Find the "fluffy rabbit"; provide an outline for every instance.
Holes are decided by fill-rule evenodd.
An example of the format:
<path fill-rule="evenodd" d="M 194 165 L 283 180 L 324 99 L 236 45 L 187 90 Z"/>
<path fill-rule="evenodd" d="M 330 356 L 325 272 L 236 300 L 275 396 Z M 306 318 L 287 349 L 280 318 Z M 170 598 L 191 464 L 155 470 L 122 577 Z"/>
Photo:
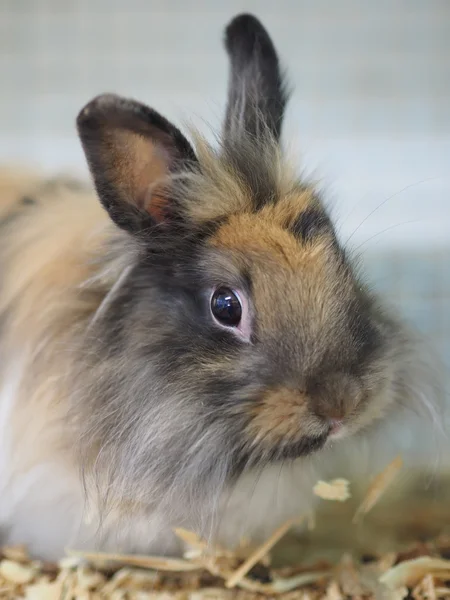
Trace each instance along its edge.
<path fill-rule="evenodd" d="M 258 541 L 283 520 L 309 509 L 316 470 L 331 465 L 339 448 L 354 454 L 357 440 L 379 439 L 379 430 L 409 409 L 434 413 L 438 407 L 432 372 L 422 363 L 415 342 L 398 319 L 386 312 L 361 280 L 340 243 L 319 194 L 299 178 L 284 156 L 279 142 L 287 96 L 275 49 L 264 27 L 252 16 L 240 15 L 226 27 L 225 43 L 231 64 L 227 107 L 222 136 L 216 149 L 196 134 L 194 146 L 159 113 L 134 101 L 107 94 L 94 99 L 79 113 L 77 125 L 97 194 L 68 181 L 37 183 L 1 197 L 0 384 L 0 534 L 2 543 L 26 543 L 34 556 L 58 558 L 67 546 L 131 552 L 177 553 L 181 550 L 171 529 L 182 525 L 223 544 L 236 544 L 243 535 Z"/>

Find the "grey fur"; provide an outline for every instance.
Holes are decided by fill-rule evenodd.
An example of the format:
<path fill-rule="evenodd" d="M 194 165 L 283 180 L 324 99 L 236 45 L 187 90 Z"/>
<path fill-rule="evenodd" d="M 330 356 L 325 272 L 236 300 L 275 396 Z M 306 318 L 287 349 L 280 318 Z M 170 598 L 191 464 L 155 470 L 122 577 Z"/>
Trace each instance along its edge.
<path fill-rule="evenodd" d="M 383 438 L 386 424 L 416 411 L 434 423 L 439 420 L 439 393 L 432 370 L 404 325 L 368 290 L 345 250 L 340 246 L 320 198 L 290 170 L 279 145 L 286 95 L 275 50 L 267 33 L 253 16 L 236 17 L 225 32 L 231 66 L 229 99 L 223 135 L 215 150 L 198 138 L 194 150 L 181 133 L 156 112 L 136 102 L 109 95 L 96 98 L 79 114 L 78 127 L 99 198 L 110 217 L 107 241 L 92 259 L 92 276 L 70 291 L 76 301 L 58 323 L 51 320 L 25 369 L 28 387 L 64 353 L 65 372 L 56 376 L 64 380 L 64 422 L 58 425 L 60 447 L 79 469 L 87 501 L 85 509 L 96 517 L 83 544 L 129 551 L 179 552 L 171 528 L 189 527 L 206 536 L 234 542 L 243 531 L 232 511 L 241 511 L 254 540 L 264 535 L 273 524 L 309 507 L 314 469 L 325 459 L 329 468 L 347 449 L 355 456 L 358 441 L 381 438 L 383 451 L 396 445 Z M 239 290 L 248 303 L 250 330 L 247 338 L 217 325 L 210 312 L 210 291 L 221 284 Z M 342 441 L 342 454 L 327 447 L 334 414 L 341 414 L 353 439 Z M 253 481 L 261 476 L 265 486 L 258 499 L 259 510 L 248 511 Z M 263 511 L 280 486 L 280 511 Z M 70 490 L 69 498 L 76 505 L 82 490 Z M 155 195 L 163 203 L 161 214 L 151 205 Z M 168 175 L 160 181 L 162 158 Z M 58 548 L 68 544 L 62 533 Z"/>

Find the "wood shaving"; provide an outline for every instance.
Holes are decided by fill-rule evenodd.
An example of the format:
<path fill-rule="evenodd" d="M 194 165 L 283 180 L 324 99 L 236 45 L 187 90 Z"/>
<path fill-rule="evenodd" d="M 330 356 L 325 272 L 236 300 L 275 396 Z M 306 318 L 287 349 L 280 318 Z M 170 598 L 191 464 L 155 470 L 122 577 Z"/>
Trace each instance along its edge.
<path fill-rule="evenodd" d="M 192 532 L 182 528 L 175 528 L 174 532 L 181 540 L 189 545 L 194 548 L 204 551 L 207 547 L 207 543 L 203 540 L 196 534 Z"/>
<path fill-rule="evenodd" d="M 345 554 L 335 568 L 304 568 L 285 567 L 281 570 L 268 569 L 268 582 L 249 575 L 249 568 L 262 564 L 258 558 L 268 552 L 294 522 L 290 521 L 280 528 L 237 569 L 230 568 L 236 558 L 204 554 L 194 559 L 191 572 L 185 568 L 185 561 L 180 561 L 181 571 L 173 570 L 175 563 L 161 557 L 158 561 L 159 568 L 124 566 L 130 560 L 129 556 L 88 553 L 77 553 L 55 565 L 53 575 L 46 574 L 49 566 L 26 559 L 23 554 L 19 563 L 4 558 L 0 564 L 0 598 L 7 600 L 20 599 L 31 600 L 257 600 L 280 597 L 287 600 L 377 600 L 381 598 L 401 600 L 411 596 L 415 600 L 438 600 L 450 598 L 450 560 L 431 556 L 422 556 L 392 565 L 396 560 L 394 553 L 376 559 L 368 566 Z M 366 568 L 378 570 L 387 569 L 377 577 L 386 593 L 370 588 L 364 575 Z M 205 542 L 184 532 L 179 536 L 202 548 Z M 236 587 L 227 588 L 232 577 L 236 580 Z M 148 565 L 154 565 L 155 557 L 148 557 Z M 143 557 L 137 557 L 140 564 L 144 563 Z M 116 564 L 115 570 L 111 571 L 111 564 Z"/>
<path fill-rule="evenodd" d="M 409 593 L 409 592 L 408 588 L 404 587 L 403 587 L 391 592 L 390 596 L 390 600 L 404 600 L 408 597 Z"/>
<path fill-rule="evenodd" d="M 236 586 L 243 578 L 262 558 L 266 556 L 273 547 L 288 531 L 293 525 L 302 521 L 303 519 L 294 519 L 287 522 L 278 528 L 267 541 L 254 552 L 226 581 L 226 587 L 231 588 Z"/>
<path fill-rule="evenodd" d="M 9 547 L 3 547 L 1 553 L 3 557 L 19 563 L 28 561 L 28 555 L 25 546 L 13 546 Z"/>
<path fill-rule="evenodd" d="M 0 576 L 7 582 L 15 584 L 24 584 L 30 582 L 33 578 L 36 570 L 33 566 L 23 565 L 17 562 L 6 559 L 0 562 Z"/>
<path fill-rule="evenodd" d="M 369 512 L 375 505 L 396 477 L 403 464 L 402 456 L 398 456 L 380 473 L 375 477 L 371 484 L 363 501 L 356 511 L 353 519 L 353 523 L 359 522 L 363 516 Z"/>
<path fill-rule="evenodd" d="M 346 479 L 335 479 L 329 482 L 320 481 L 314 486 L 313 491 L 315 495 L 323 499 L 327 500 L 344 502 L 350 498 L 349 483 Z"/>
<path fill-rule="evenodd" d="M 336 581 L 332 581 L 329 585 L 326 591 L 326 596 L 325 594 L 324 600 L 344 600 L 344 598 L 342 593 L 337 582 Z"/>
<path fill-rule="evenodd" d="M 279 598 L 286 600 L 407 600 L 450 600 L 450 536 L 441 535 L 437 538 L 423 538 L 420 520 L 418 528 L 422 540 L 409 546 L 395 549 L 386 541 L 382 552 L 376 550 L 374 544 L 374 528 L 364 535 L 365 548 L 360 554 L 342 549 L 335 561 L 318 554 L 310 555 L 311 547 L 305 546 L 301 557 L 297 546 L 294 564 L 276 564 L 277 548 L 289 542 L 289 530 L 300 518 L 283 524 L 260 547 L 254 548 L 243 541 L 234 551 L 212 546 L 194 533 L 183 529 L 176 529 L 175 533 L 186 546 L 184 558 L 176 559 L 153 556 L 141 556 L 71 551 L 55 565 L 29 559 L 25 548 L 19 546 L 0 549 L 0 600 L 11 600 L 273 600 Z M 353 506 L 343 500 L 349 498 L 348 481 L 340 479 L 329 482 L 319 482 L 315 489 L 324 499 L 337 500 L 343 504 L 324 503 L 320 506 L 338 509 L 341 517 L 331 523 L 344 526 L 341 541 L 345 541 L 351 531 L 362 533 L 362 527 L 374 520 L 376 530 L 381 529 L 375 513 L 359 527 L 352 528 Z M 365 498 L 367 513 L 393 479 L 402 464 L 397 458 L 373 482 Z M 408 511 L 409 523 L 417 523 L 417 514 L 426 523 L 441 513 L 434 509 L 422 507 L 419 513 L 413 511 L 414 494 L 396 516 L 387 509 L 383 515 L 383 522 L 387 519 L 389 529 Z M 316 528 L 305 528 L 300 539 L 317 536 L 323 528 L 323 515 L 319 509 Z M 326 544 L 333 544 L 333 530 L 326 526 Z M 444 505 L 442 514 L 448 518 L 448 499 L 442 498 Z M 301 521 L 307 521 L 312 515 L 306 515 Z"/>
<path fill-rule="evenodd" d="M 181 559 L 148 556 L 130 555 L 125 555 L 95 552 L 86 552 L 69 550 L 69 554 L 76 557 L 80 557 L 99 567 L 105 566 L 109 563 L 118 563 L 125 565 L 158 570 L 180 572 L 198 570 L 200 567 L 194 563 Z"/>
<path fill-rule="evenodd" d="M 38 583 L 30 585 L 26 588 L 25 596 L 26 600 L 60 600 L 62 593 L 62 583 L 58 581 L 54 582 L 46 582 Z"/>
<path fill-rule="evenodd" d="M 437 600 L 437 597 L 435 585 L 433 576 L 430 574 L 425 576 L 422 582 L 422 586 L 425 595 L 428 600 Z"/>
<path fill-rule="evenodd" d="M 427 575 L 432 575 L 441 580 L 450 579 L 450 560 L 447 560 L 425 556 L 419 558 L 405 561 L 391 568 L 380 577 L 380 581 L 390 589 L 394 589 L 406 586 L 410 588 L 414 586 Z"/>
<path fill-rule="evenodd" d="M 352 557 L 348 555 L 344 555 L 336 571 L 335 576 L 345 597 L 365 597 L 368 595 L 369 591 L 363 583 L 362 583 L 360 574 L 353 561 Z"/>

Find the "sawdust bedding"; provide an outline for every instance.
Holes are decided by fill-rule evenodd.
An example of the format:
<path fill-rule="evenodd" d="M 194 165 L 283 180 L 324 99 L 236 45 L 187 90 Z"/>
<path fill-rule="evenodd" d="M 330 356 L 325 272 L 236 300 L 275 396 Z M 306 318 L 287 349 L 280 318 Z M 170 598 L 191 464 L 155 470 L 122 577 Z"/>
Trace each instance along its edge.
<path fill-rule="evenodd" d="M 326 559 L 304 560 L 283 567 L 273 562 L 273 550 L 289 536 L 290 528 L 299 522 L 308 521 L 310 531 L 314 526 L 314 521 L 307 515 L 285 523 L 260 547 L 252 548 L 244 543 L 232 553 L 219 548 L 209 549 L 205 542 L 190 531 L 179 529 L 174 532 L 186 542 L 189 549 L 182 559 L 170 559 L 158 557 L 117 555 L 71 551 L 56 564 L 30 560 L 24 547 L 4 548 L 0 551 L 0 598 L 7 600 L 17 599 L 36 600 L 225 600 L 229 599 L 248 600 L 275 598 L 310 600 L 392 599 L 437 600 L 450 598 L 450 536 L 442 535 L 433 540 L 414 542 L 405 549 L 392 551 L 375 551 L 370 554 L 356 556 L 344 551 L 338 561 Z M 397 458 L 374 479 L 346 527 L 357 526 L 373 508 L 394 480 L 402 465 L 401 459 Z M 328 482 L 317 482 L 313 492 L 329 504 L 345 504 L 351 496 L 349 482 L 342 478 Z M 415 523 L 421 523 L 417 513 Z"/>

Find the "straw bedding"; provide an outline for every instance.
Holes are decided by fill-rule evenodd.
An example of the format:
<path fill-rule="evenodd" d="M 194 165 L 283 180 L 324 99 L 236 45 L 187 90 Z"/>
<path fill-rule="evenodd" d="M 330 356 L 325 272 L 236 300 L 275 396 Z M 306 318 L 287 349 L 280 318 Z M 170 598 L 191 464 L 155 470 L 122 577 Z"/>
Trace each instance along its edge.
<path fill-rule="evenodd" d="M 317 483 L 313 491 L 323 500 L 314 519 L 309 515 L 299 516 L 298 520 L 283 524 L 261 547 L 253 548 L 244 542 L 234 552 L 208 548 L 204 542 L 191 532 L 179 529 L 175 531 L 187 544 L 190 550 L 180 559 L 83 553 L 71 550 L 56 564 L 31 561 L 23 547 L 5 548 L 0 551 L 0 599 L 24 598 L 28 600 L 142 600 L 225 600 L 229 599 L 248 600 L 275 598 L 307 600 L 393 599 L 436 600 L 450 598 L 450 520 L 449 516 L 450 488 L 447 481 L 428 487 L 425 495 L 423 481 L 411 483 L 406 504 L 404 489 L 402 497 L 396 498 L 394 483 L 402 465 L 398 457 L 375 478 L 360 501 L 354 501 L 351 484 L 343 479 Z M 291 528 L 298 521 L 308 525 L 300 536 L 292 534 Z"/>

